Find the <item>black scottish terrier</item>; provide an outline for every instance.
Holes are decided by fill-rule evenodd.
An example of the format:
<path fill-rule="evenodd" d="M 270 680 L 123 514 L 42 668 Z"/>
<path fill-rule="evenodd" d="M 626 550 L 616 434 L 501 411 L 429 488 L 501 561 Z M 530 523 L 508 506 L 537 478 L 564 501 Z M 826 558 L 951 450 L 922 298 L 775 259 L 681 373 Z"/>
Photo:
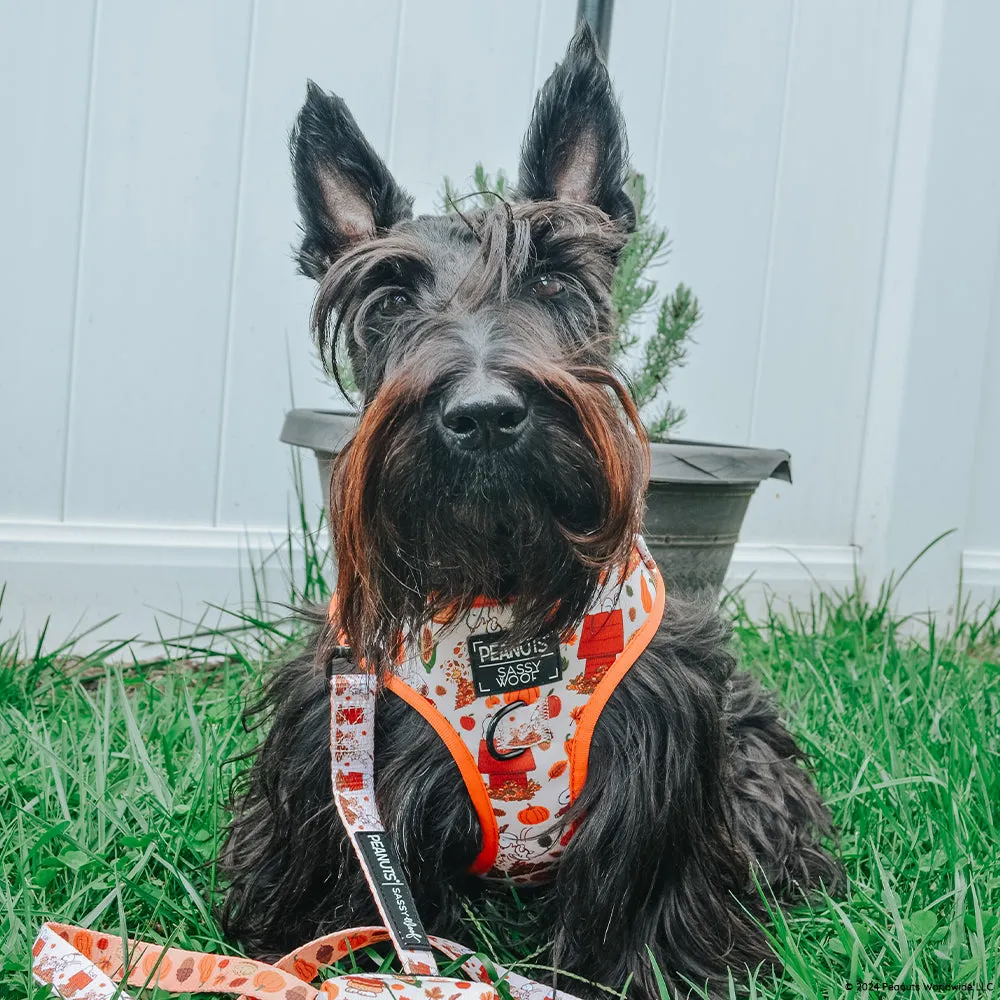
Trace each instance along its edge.
<path fill-rule="evenodd" d="M 345 350 L 363 402 L 359 429 L 336 463 L 330 494 L 339 571 L 337 621 L 320 615 L 309 651 L 276 671 L 253 715 L 271 726 L 244 779 L 221 862 L 231 881 L 223 912 L 226 930 L 256 955 L 275 956 L 332 929 L 379 921 L 331 796 L 327 670 L 349 672 L 359 660 L 390 671 L 401 628 L 415 630 L 446 608 L 467 608 L 481 595 L 512 602 L 515 639 L 554 629 L 564 634 L 581 620 L 605 570 L 625 562 L 641 523 L 648 451 L 637 413 L 609 362 L 611 277 L 636 218 L 626 193 L 627 151 L 622 117 L 590 31 L 583 27 L 539 95 L 523 146 L 516 200 L 439 217 L 412 218 L 410 200 L 366 141 L 343 102 L 311 85 L 290 139 L 303 232 L 298 263 L 318 284 L 313 323 L 325 362 L 338 381 L 337 355 Z M 831 821 L 771 700 L 751 677 L 736 670 L 727 627 L 711 609 L 669 597 L 660 630 L 612 694 L 594 730 L 587 783 L 562 821 L 574 829 L 550 883 L 521 894 L 550 937 L 550 961 L 578 976 L 647 997 L 658 995 L 647 946 L 672 987 L 685 991 L 685 981 L 725 983 L 726 971 L 775 961 L 758 921 L 767 917 L 758 882 L 781 903 L 795 903 L 820 886 L 837 891 L 843 870 L 821 845 Z M 467 872 L 481 847 L 481 829 L 455 762 L 436 732 L 404 702 L 385 689 L 379 695 L 376 731 L 376 797 L 430 931 L 447 935 L 458 931 L 463 897 L 492 890 Z"/>

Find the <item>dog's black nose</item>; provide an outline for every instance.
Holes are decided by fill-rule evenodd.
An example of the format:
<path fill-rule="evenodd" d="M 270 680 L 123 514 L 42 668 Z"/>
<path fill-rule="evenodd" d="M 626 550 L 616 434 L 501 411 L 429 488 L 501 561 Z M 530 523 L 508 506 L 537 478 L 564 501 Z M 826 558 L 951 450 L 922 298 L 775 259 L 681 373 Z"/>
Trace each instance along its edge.
<path fill-rule="evenodd" d="M 461 386 L 442 404 L 441 419 L 445 436 L 454 444 L 469 450 L 481 450 L 504 447 L 514 443 L 524 430 L 528 419 L 528 408 L 522 396 L 511 386 L 488 379 L 466 387 Z"/>

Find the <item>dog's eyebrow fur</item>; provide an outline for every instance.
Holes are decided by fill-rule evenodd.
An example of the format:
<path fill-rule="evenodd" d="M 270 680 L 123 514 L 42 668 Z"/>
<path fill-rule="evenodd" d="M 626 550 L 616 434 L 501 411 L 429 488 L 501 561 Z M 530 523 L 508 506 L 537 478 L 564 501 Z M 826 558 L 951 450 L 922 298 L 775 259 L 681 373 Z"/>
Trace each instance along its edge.
<path fill-rule="evenodd" d="M 417 235 L 406 232 L 391 232 L 383 236 L 359 243 L 338 259 L 319 283 L 311 315 L 311 326 L 324 362 L 340 384 L 336 356 L 335 344 L 351 303 L 359 301 L 370 291 L 373 284 L 402 288 L 405 278 L 411 284 L 429 276 L 433 269 L 433 259 Z"/>
<path fill-rule="evenodd" d="M 461 288 L 470 297 L 472 308 L 494 299 L 504 301 L 510 296 L 517 280 L 532 269 L 547 267 L 574 272 L 592 269 L 595 259 L 613 262 L 627 240 L 627 234 L 601 210 L 592 205 L 558 201 L 511 203 L 503 201 L 471 219 L 462 216 L 482 248 L 482 269 L 471 268 Z"/>

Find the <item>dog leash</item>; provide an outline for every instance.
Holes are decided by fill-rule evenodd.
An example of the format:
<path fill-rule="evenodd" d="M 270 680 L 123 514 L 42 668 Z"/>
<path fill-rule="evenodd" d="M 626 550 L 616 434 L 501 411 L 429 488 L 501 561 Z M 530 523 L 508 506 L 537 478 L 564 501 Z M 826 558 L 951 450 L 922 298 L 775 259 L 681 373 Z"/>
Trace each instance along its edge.
<path fill-rule="evenodd" d="M 331 712 L 330 741 L 332 786 L 337 810 L 357 855 L 379 912 L 405 972 L 415 975 L 435 975 L 437 971 L 431 948 L 394 848 L 383 826 L 375 804 L 374 769 L 375 675 L 367 673 L 332 674 L 329 683 Z"/>
<path fill-rule="evenodd" d="M 325 935 L 301 947 L 271 965 L 247 958 L 171 948 L 128 938 L 125 951 L 121 937 L 49 921 L 41 926 L 33 947 L 33 976 L 39 984 L 49 984 L 64 1000 L 133 1000 L 117 983 L 172 992 L 237 993 L 244 1000 L 353 1000 L 380 995 L 388 1000 L 387 990 L 399 1000 L 440 1000 L 459 996 L 464 1000 L 499 1000 L 486 965 L 457 943 L 431 935 L 429 943 L 449 959 L 462 960 L 461 967 L 475 982 L 438 976 L 397 976 L 390 974 L 362 973 L 332 977 L 318 987 L 311 985 L 320 970 L 362 948 L 390 940 L 385 927 L 359 927 Z M 519 986 L 522 978 L 495 965 L 495 973 L 507 981 L 516 997 L 528 999 Z M 553 991 L 541 986 L 550 999 Z"/>
<path fill-rule="evenodd" d="M 121 986 L 155 987 L 168 992 L 236 993 L 243 1000 L 358 1000 L 377 997 L 404 1000 L 500 1000 L 492 980 L 501 979 L 516 1000 L 554 1000 L 554 989 L 495 965 L 491 969 L 459 943 L 425 933 L 396 853 L 380 819 L 374 798 L 374 729 L 376 681 L 370 673 L 330 675 L 331 736 L 331 771 L 336 807 L 354 847 L 385 926 L 354 928 L 326 935 L 300 947 L 272 965 L 247 958 L 170 948 L 54 922 L 43 923 L 33 946 L 32 974 L 38 983 L 47 984 L 65 1000 L 133 1000 Z M 390 940 L 404 969 L 404 975 L 376 974 L 339 975 L 314 987 L 319 971 L 363 947 Z M 432 949 L 460 963 L 471 981 L 439 976 Z M 559 990 L 560 1000 L 577 1000 L 572 995 Z"/>

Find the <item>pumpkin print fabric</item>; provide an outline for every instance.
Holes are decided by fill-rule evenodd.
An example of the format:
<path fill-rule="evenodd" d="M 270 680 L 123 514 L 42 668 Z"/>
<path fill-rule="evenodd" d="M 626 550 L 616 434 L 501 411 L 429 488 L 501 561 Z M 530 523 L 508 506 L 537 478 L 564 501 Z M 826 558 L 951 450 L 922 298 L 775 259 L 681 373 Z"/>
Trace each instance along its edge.
<path fill-rule="evenodd" d="M 382 974 L 355 974 L 331 977 L 318 987 L 311 984 L 321 969 L 362 948 L 390 940 L 384 927 L 362 927 L 337 932 L 309 942 L 270 966 L 245 958 L 187 951 L 131 940 L 127 943 L 131 964 L 127 975 L 123 963 L 122 939 L 63 924 L 47 923 L 42 926 L 33 948 L 33 976 L 38 983 L 48 985 L 64 1000 L 131 1000 L 131 994 L 115 984 L 121 982 L 140 987 L 155 986 L 168 993 L 205 993 L 241 995 L 241 1000 L 354 1000 L 377 996 L 407 1000 L 500 1000 L 492 982 L 501 978 L 513 1000 L 556 1000 L 553 989 L 494 964 L 491 970 L 464 946 L 448 939 L 430 937 L 434 948 L 449 958 L 458 960 L 469 981 L 433 976 L 411 977 Z M 558 1000 L 577 1000 L 560 988 Z"/>
<path fill-rule="evenodd" d="M 512 648 L 503 642 L 510 615 L 506 605 L 482 600 L 457 621 L 433 621 L 417 634 L 404 637 L 403 652 L 387 685 L 431 722 L 456 758 L 484 830 L 485 850 L 471 870 L 487 877 L 526 883 L 546 880 L 570 833 L 561 820 L 585 782 L 590 735 L 607 698 L 655 633 L 663 614 L 664 587 L 660 574 L 642 539 L 637 538 L 627 565 L 606 574 L 588 612 L 567 637 L 544 636 Z"/>

